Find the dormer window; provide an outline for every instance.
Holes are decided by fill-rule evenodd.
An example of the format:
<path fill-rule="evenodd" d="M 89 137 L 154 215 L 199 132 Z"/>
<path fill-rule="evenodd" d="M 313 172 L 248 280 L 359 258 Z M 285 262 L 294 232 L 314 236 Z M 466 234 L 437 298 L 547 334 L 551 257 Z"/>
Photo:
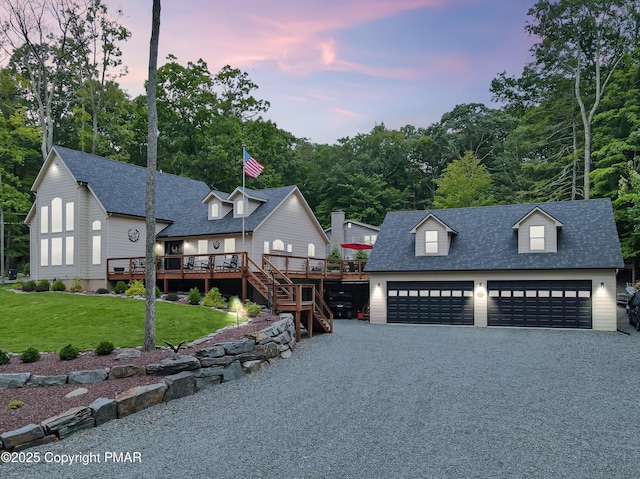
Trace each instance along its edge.
<path fill-rule="evenodd" d="M 217 202 L 213 202 L 210 206 L 210 216 L 213 218 L 218 218 L 219 216 L 219 205 Z"/>
<path fill-rule="evenodd" d="M 240 199 L 236 201 L 236 216 L 242 216 L 244 213 L 244 201 Z"/>
<path fill-rule="evenodd" d="M 529 247 L 530 251 L 545 251 L 545 226 L 530 226 L 529 231 Z"/>
<path fill-rule="evenodd" d="M 438 254 L 438 231 L 434 230 L 425 230 L 425 254 Z"/>

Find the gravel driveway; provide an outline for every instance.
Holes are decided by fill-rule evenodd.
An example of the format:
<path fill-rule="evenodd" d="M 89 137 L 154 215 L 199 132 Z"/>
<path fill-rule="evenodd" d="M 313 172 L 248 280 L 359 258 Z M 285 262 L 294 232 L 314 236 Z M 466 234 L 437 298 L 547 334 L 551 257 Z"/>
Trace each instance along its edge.
<path fill-rule="evenodd" d="M 360 321 L 337 321 L 334 335 L 318 335 L 301 343 L 291 357 L 255 374 L 72 436 L 59 443 L 28 450 L 61 454 L 120 452 L 141 453 L 141 463 L 62 466 L 58 464 L 0 465 L 1 478 L 114 478 L 171 477 L 256 478 L 633 478 L 640 477 L 638 402 L 640 398 L 640 334 L 621 324 L 631 335 L 612 332 L 536 330 L 435 326 L 373 326 Z"/>

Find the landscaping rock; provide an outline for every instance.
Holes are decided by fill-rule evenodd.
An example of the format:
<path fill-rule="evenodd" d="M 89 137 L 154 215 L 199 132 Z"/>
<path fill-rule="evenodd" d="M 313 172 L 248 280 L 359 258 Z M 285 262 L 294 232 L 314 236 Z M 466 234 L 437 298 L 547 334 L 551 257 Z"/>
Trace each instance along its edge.
<path fill-rule="evenodd" d="M 136 412 L 161 403 L 163 400 L 167 385 L 163 382 L 149 385 L 135 387 L 117 395 L 115 399 L 117 407 L 117 414 L 118 418 L 124 417 Z"/>
<path fill-rule="evenodd" d="M 290 349 L 287 349 L 280 352 L 280 357 L 284 359 L 291 357 L 292 353 Z"/>
<path fill-rule="evenodd" d="M 194 394 L 196 391 L 196 383 L 193 373 L 186 371 L 168 376 L 164 380 L 167 387 L 164 397 L 165 402 Z"/>
<path fill-rule="evenodd" d="M 223 356 L 219 357 L 209 358 L 210 357 L 200 358 L 199 360 L 202 368 L 208 368 L 214 366 L 226 366 L 236 359 L 232 356 Z"/>
<path fill-rule="evenodd" d="M 280 343 L 283 344 L 287 344 L 292 340 L 292 336 L 290 335 L 288 331 L 284 331 L 283 333 L 276 337 L 275 336 L 275 341 Z"/>
<path fill-rule="evenodd" d="M 115 366 L 110 369 L 109 375 L 109 379 L 118 379 L 137 376 L 142 376 L 146 375 L 146 371 L 145 367 L 141 366 L 136 366 L 128 364 L 130 365 Z"/>
<path fill-rule="evenodd" d="M 169 375 L 183 371 L 193 370 L 201 368 L 200 363 L 194 356 L 182 356 L 179 358 L 174 360 L 169 358 L 161 361 L 160 363 L 151 364 L 146 367 L 146 373 L 149 375 Z"/>
<path fill-rule="evenodd" d="M 0 374 L 0 389 L 15 389 L 23 387 L 29 378 L 31 374 L 27 372 L 25 373 L 8 373 Z"/>
<path fill-rule="evenodd" d="M 95 421 L 89 407 L 74 407 L 54 417 L 47 419 L 41 423 L 42 426 L 48 434 L 55 434 L 62 439 L 70 434 L 79 430 L 91 428 L 95 426 Z"/>
<path fill-rule="evenodd" d="M 68 380 L 68 384 L 88 384 L 100 382 L 106 380 L 108 376 L 108 372 L 104 369 L 95 369 L 97 370 L 92 370 L 74 371 L 69 373 Z"/>
<path fill-rule="evenodd" d="M 280 352 L 277 344 L 273 342 L 269 342 L 264 344 L 256 346 L 256 351 L 261 351 L 266 358 L 273 358 L 278 356 Z"/>
<path fill-rule="evenodd" d="M 241 365 L 239 361 L 235 361 L 230 364 L 224 368 L 223 373 L 223 381 L 225 382 L 238 379 L 243 377 L 244 373 Z"/>
<path fill-rule="evenodd" d="M 44 428 L 42 426 L 34 424 L 30 424 L 21 428 L 0 434 L 0 439 L 3 449 L 10 450 L 19 445 L 28 443 L 32 441 L 37 440 L 45 436 Z"/>
<path fill-rule="evenodd" d="M 140 357 L 141 356 L 141 352 L 139 350 L 135 349 L 123 349 L 115 358 L 115 360 L 136 359 Z"/>
<path fill-rule="evenodd" d="M 249 361 L 265 361 L 267 358 L 265 354 L 263 352 L 259 351 L 251 351 L 253 352 L 245 353 L 236 356 L 235 359 L 241 362 L 241 363 Z"/>
<path fill-rule="evenodd" d="M 222 377 L 224 373 L 224 367 L 207 367 L 209 368 L 204 368 L 197 370 L 193 372 L 194 377 L 198 378 L 209 377 L 217 376 Z"/>
<path fill-rule="evenodd" d="M 29 448 L 47 444 L 54 442 L 58 439 L 55 435 L 48 435 L 38 439 L 23 444 L 17 445 L 13 450 L 13 452 L 19 452 Z"/>
<path fill-rule="evenodd" d="M 70 398 L 86 394 L 89 391 L 85 388 L 78 388 L 74 390 L 65 395 L 65 398 Z"/>
<path fill-rule="evenodd" d="M 225 355 L 225 348 L 220 345 L 216 345 L 211 347 L 199 350 L 194 354 L 198 358 L 216 358 L 221 357 Z"/>
<path fill-rule="evenodd" d="M 247 361 L 242 363 L 242 368 L 244 373 L 246 374 L 250 374 L 259 371 L 262 367 L 263 364 L 269 364 L 264 361 L 260 360 L 250 360 L 252 361 Z"/>
<path fill-rule="evenodd" d="M 222 380 L 222 376 L 211 376 L 209 377 L 195 378 L 195 385 L 198 390 L 204 389 L 216 385 L 221 384 Z"/>
<path fill-rule="evenodd" d="M 95 425 L 98 426 L 116 418 L 117 416 L 117 412 L 116 401 L 112 399 L 104 398 L 98 398 L 89 405 L 94 417 L 95 421 Z"/>
<path fill-rule="evenodd" d="M 67 380 L 67 375 L 56 375 L 52 376 L 36 375 L 32 375 L 27 382 L 27 386 L 34 387 L 46 387 L 51 386 L 62 385 L 66 384 Z"/>
<path fill-rule="evenodd" d="M 226 354 L 232 355 L 236 355 L 251 351 L 252 351 L 255 345 L 255 341 L 248 339 L 241 339 L 243 340 L 221 343 L 217 345 L 224 348 Z"/>

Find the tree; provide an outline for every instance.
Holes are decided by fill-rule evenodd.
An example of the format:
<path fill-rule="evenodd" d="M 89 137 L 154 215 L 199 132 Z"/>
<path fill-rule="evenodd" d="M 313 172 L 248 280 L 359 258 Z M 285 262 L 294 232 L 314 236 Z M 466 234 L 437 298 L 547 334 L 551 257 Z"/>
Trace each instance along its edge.
<path fill-rule="evenodd" d="M 494 202 L 488 191 L 491 185 L 491 177 L 483 164 L 473 156 L 472 152 L 468 151 L 462 158 L 455 160 L 447 166 L 442 177 L 437 180 L 438 188 L 434 201 L 434 206 L 440 209 L 490 205 Z"/>
<path fill-rule="evenodd" d="M 156 274 L 156 267 L 154 250 L 156 221 L 155 216 L 155 201 L 157 158 L 158 120 L 156 105 L 156 93 L 158 77 L 157 61 L 160 26 L 160 15 L 161 7 L 160 0 L 153 0 L 152 13 L 152 29 L 150 45 L 149 68 L 147 88 L 148 134 L 147 164 L 145 206 L 146 222 L 146 251 L 145 262 L 146 296 L 145 321 L 144 348 L 147 352 L 155 350 L 156 342 L 155 320 L 156 316 L 155 292 Z"/>
<path fill-rule="evenodd" d="M 540 78 L 570 78 L 573 82 L 573 94 L 578 105 L 583 129 L 584 171 L 584 198 L 590 198 L 590 188 L 592 129 L 593 119 L 600 105 L 601 99 L 624 55 L 637 45 L 639 12 L 638 3 L 626 0 L 539 0 L 528 12 L 530 19 L 525 29 L 540 40 L 531 48 L 535 58 L 533 67 Z"/>

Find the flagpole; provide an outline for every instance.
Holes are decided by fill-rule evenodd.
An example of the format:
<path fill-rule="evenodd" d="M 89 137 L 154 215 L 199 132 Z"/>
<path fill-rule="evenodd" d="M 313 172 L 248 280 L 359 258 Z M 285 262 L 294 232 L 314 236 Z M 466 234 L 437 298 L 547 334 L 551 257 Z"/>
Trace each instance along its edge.
<path fill-rule="evenodd" d="M 245 211 L 247 206 L 246 204 L 245 181 L 245 150 L 246 146 L 245 143 L 242 143 L 242 184 L 243 196 L 242 203 L 243 201 L 242 218 L 242 251 L 244 254 L 245 248 Z"/>

